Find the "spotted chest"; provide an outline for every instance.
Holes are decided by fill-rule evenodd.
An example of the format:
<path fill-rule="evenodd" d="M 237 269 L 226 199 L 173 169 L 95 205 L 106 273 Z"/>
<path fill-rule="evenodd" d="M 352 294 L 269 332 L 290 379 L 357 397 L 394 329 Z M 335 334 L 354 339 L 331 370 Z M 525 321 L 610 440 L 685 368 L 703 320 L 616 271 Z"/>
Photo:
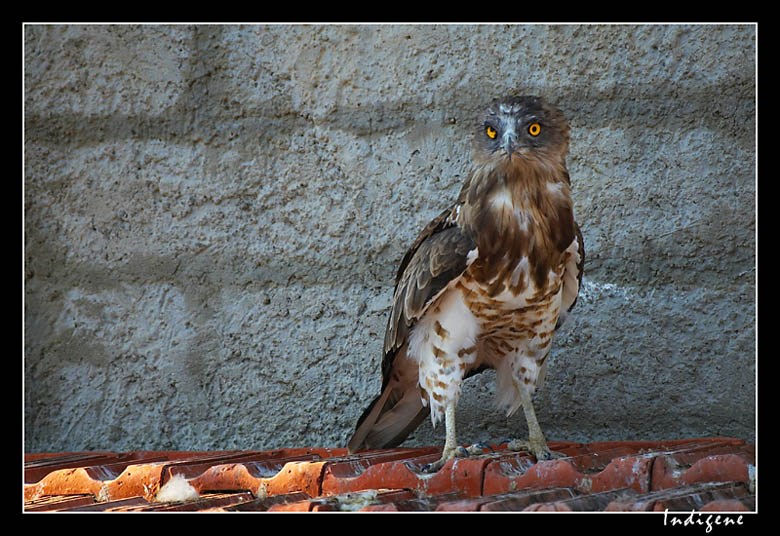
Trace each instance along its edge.
<path fill-rule="evenodd" d="M 532 391 L 536 384 L 538 373 L 543 367 L 550 350 L 553 335 L 560 311 L 563 264 L 549 273 L 542 288 L 536 288 L 531 282 L 520 292 L 514 292 L 511 286 L 506 290 L 492 296 L 486 292 L 488 285 L 481 284 L 474 280 L 467 271 L 458 283 L 467 306 L 479 323 L 479 334 L 477 338 L 478 361 L 499 370 L 507 361 L 512 369 L 511 376 L 517 381 L 520 387 L 524 386 Z"/>

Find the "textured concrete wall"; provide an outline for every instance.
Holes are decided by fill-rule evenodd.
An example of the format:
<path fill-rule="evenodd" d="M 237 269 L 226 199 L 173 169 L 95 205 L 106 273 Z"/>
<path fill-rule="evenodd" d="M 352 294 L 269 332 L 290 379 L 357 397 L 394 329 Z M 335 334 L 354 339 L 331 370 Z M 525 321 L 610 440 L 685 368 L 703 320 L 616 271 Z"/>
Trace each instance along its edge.
<path fill-rule="evenodd" d="M 747 26 L 54 26 L 24 27 L 25 143 L 24 429 L 26 450 L 266 448 L 299 445 L 343 446 L 363 408 L 380 387 L 380 349 L 397 264 L 419 228 L 454 198 L 469 170 L 471 133 L 477 111 L 494 96 L 510 93 L 540 93 L 563 108 L 572 125 L 570 166 L 576 210 L 587 244 L 586 282 L 573 319 L 555 341 L 547 382 L 536 398 L 538 415 L 549 440 L 614 440 L 726 435 L 755 439 L 755 27 Z M 493 372 L 468 381 L 458 410 L 459 438 L 464 442 L 526 435 L 522 415 L 508 419 L 493 407 Z M 407 444 L 439 444 L 444 432 L 425 423 Z"/>

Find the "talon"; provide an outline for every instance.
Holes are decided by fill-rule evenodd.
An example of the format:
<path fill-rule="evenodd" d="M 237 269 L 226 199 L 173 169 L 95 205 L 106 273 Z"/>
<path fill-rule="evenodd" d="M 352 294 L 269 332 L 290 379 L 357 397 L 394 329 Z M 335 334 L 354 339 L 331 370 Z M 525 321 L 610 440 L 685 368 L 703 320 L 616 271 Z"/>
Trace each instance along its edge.
<path fill-rule="evenodd" d="M 538 461 L 548 461 L 554 459 L 558 459 L 568 457 L 566 454 L 558 452 L 552 451 L 545 446 L 535 449 L 529 449 L 529 453 L 533 455 Z"/>
<path fill-rule="evenodd" d="M 495 449 L 489 444 L 480 442 L 479 443 L 475 443 L 470 446 L 466 449 L 468 453 L 472 455 L 476 455 L 483 454 L 485 449 L 487 449 L 491 452 L 495 453 Z"/>
<path fill-rule="evenodd" d="M 539 461 L 544 461 L 566 457 L 567 455 L 559 452 L 551 451 L 544 442 L 532 441 L 531 440 L 527 441 L 512 439 L 503 439 L 500 444 L 506 444 L 506 450 L 526 452 L 535 457 Z"/>
<path fill-rule="evenodd" d="M 430 463 L 423 466 L 421 470 L 424 473 L 428 473 L 430 474 L 435 473 L 445 465 L 448 459 L 441 458 L 435 462 Z"/>
<path fill-rule="evenodd" d="M 421 469 L 422 472 L 428 473 L 432 473 L 436 472 L 440 469 L 450 460 L 456 458 L 469 457 L 472 453 L 470 450 L 462 446 L 458 446 L 450 449 L 444 449 L 440 458 L 440 459 L 432 463 L 424 465 Z"/>
<path fill-rule="evenodd" d="M 532 454 L 534 453 L 532 447 L 528 441 L 524 441 L 515 439 L 512 439 L 507 442 L 506 446 L 507 450 L 518 451 L 524 451 L 528 452 Z"/>
<path fill-rule="evenodd" d="M 528 450 L 528 442 L 515 439 L 511 438 L 502 438 L 498 444 L 499 445 L 506 445 L 505 449 L 515 451 Z"/>

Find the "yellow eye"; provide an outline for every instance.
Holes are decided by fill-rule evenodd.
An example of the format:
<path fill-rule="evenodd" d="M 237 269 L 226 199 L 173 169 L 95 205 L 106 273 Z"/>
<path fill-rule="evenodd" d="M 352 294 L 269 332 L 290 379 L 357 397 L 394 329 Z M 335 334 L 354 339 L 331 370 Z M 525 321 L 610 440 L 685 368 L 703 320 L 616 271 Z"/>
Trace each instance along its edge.
<path fill-rule="evenodd" d="M 487 126 L 486 129 L 486 133 L 489 138 L 494 139 L 495 139 L 497 135 L 497 131 L 491 126 Z"/>
<path fill-rule="evenodd" d="M 528 127 L 528 131 L 530 135 L 535 137 L 539 135 L 541 131 L 541 127 L 539 123 L 533 123 Z"/>

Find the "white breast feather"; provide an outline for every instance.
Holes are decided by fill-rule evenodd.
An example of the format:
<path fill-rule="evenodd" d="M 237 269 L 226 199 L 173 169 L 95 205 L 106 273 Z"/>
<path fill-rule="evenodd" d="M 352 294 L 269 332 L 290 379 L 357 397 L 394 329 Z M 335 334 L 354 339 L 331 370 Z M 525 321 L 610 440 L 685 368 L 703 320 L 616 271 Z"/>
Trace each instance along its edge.
<path fill-rule="evenodd" d="M 423 404 L 431 403 L 431 417 L 434 427 L 443 415 L 444 405 L 447 400 L 456 400 L 459 395 L 463 372 L 460 366 L 461 361 L 473 362 L 476 357 L 476 352 L 469 355 L 458 355 L 463 348 L 475 347 L 479 329 L 478 322 L 465 303 L 461 292 L 456 289 L 449 289 L 435 302 L 431 303 L 427 312 L 412 329 L 409 338 L 408 355 L 419 363 L 419 382 L 428 394 L 428 399 L 423 399 Z"/>

